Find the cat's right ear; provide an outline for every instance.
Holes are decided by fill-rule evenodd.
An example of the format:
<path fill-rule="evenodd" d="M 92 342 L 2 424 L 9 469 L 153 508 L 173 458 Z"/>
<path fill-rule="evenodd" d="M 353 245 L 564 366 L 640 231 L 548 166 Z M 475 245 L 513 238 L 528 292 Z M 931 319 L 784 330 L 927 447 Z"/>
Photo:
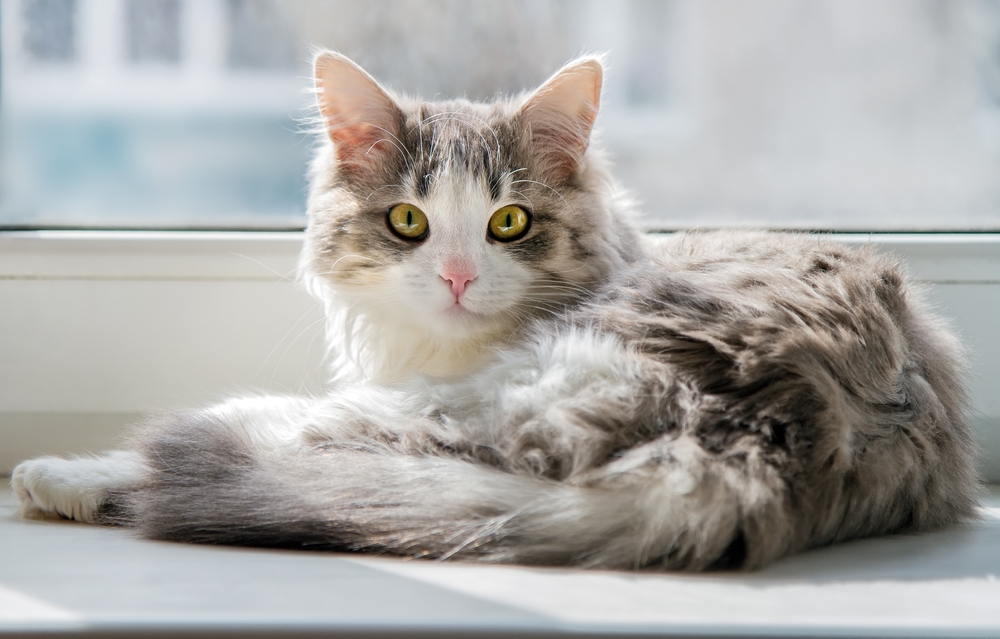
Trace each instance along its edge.
<path fill-rule="evenodd" d="M 568 180 L 576 171 L 588 147 L 593 127 L 599 108 L 603 74 L 602 58 L 598 56 L 587 56 L 571 62 L 561 69 L 527 99 L 521 108 L 521 114 L 532 141 L 532 147 L 540 169 L 558 182 Z"/>
<path fill-rule="evenodd" d="M 328 134 L 334 145 L 340 168 L 351 174 L 363 173 L 367 168 L 377 165 L 384 153 L 398 153 L 398 141 L 403 119 L 402 113 L 394 101 L 375 79 L 346 56 L 325 50 L 317 55 L 314 62 L 314 74 L 318 105 Z"/>

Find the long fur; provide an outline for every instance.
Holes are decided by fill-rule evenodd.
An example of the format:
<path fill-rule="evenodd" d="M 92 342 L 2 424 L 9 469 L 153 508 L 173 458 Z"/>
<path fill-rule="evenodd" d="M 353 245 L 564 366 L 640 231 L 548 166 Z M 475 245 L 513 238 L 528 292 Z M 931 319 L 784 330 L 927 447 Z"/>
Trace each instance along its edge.
<path fill-rule="evenodd" d="M 310 227 L 302 264 L 305 279 L 327 305 L 336 367 L 329 392 L 313 398 L 240 397 L 211 408 L 156 417 L 137 430 L 127 450 L 105 458 L 99 481 L 93 469 L 101 460 L 34 459 L 17 467 L 14 484 L 25 510 L 132 527 L 145 537 L 180 541 L 377 552 L 414 557 L 631 569 L 754 568 L 804 548 L 857 537 L 945 526 L 973 515 L 976 503 L 975 448 L 966 426 L 961 346 L 908 283 L 896 259 L 802 235 L 740 232 L 682 233 L 652 241 L 631 231 L 626 205 L 597 150 L 564 146 L 531 154 L 552 136 L 530 136 L 532 112 L 556 119 L 579 140 L 589 138 L 601 70 L 593 58 L 569 65 L 535 94 L 486 106 L 462 102 L 433 105 L 393 95 L 345 59 L 332 54 L 317 65 L 318 73 L 347 74 L 324 85 L 367 92 L 391 144 L 373 155 L 336 146 L 372 140 L 372 128 L 341 130 L 365 114 L 339 114 L 339 102 L 324 103 L 324 115 L 338 127 L 313 167 Z M 517 244 L 490 243 L 483 232 L 490 212 L 510 200 L 532 206 L 536 226 Z M 419 202 L 430 218 L 431 238 L 419 245 L 392 238 L 381 216 L 399 200 Z M 461 254 L 480 270 L 461 303 L 439 279 L 440 262 Z M 339 152 L 350 155 L 350 174 L 339 173 Z"/>

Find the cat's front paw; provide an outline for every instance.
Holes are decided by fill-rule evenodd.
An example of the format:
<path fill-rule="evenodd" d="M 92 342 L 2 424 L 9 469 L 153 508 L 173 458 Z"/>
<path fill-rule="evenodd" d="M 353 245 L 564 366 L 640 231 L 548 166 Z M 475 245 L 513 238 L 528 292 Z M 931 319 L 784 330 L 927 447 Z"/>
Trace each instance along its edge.
<path fill-rule="evenodd" d="M 85 522 L 93 522 L 100 502 L 100 496 L 95 494 L 85 477 L 80 476 L 77 460 L 67 460 L 54 457 L 44 457 L 19 463 L 12 471 L 11 482 L 15 495 L 20 503 L 22 516 L 29 518 L 48 518 L 57 516 Z"/>

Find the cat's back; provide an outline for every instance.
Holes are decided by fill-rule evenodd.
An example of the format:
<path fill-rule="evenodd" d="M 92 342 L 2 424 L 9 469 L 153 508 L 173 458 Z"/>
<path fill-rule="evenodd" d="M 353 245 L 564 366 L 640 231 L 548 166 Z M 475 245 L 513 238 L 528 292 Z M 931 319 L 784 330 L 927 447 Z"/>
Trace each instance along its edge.
<path fill-rule="evenodd" d="M 787 302 L 790 297 L 822 290 L 830 294 L 836 290 L 873 289 L 884 283 L 891 288 L 905 287 L 905 272 L 899 260 L 891 255 L 877 252 L 871 245 L 852 247 L 811 234 L 755 231 L 694 231 L 669 234 L 647 236 L 645 249 L 655 267 L 647 272 L 654 277 L 681 276 L 719 294 L 732 293 L 746 302 L 767 300 Z"/>
<path fill-rule="evenodd" d="M 730 376 L 753 369 L 752 363 L 765 363 L 809 374 L 817 367 L 832 371 L 838 382 L 860 393 L 862 385 L 881 389 L 882 393 L 898 392 L 898 376 L 911 369 L 928 378 L 959 412 L 964 401 L 960 343 L 942 320 L 933 313 L 897 257 L 878 252 L 871 246 L 851 247 L 807 234 L 723 231 L 680 233 L 648 239 L 647 260 L 624 269 L 583 312 L 584 321 L 598 324 L 616 332 L 644 353 L 660 349 L 666 362 L 685 363 L 680 355 L 701 343 L 730 367 Z"/>
<path fill-rule="evenodd" d="M 578 323 L 616 334 L 653 375 L 680 380 L 696 399 L 685 421 L 699 442 L 723 457 L 739 452 L 731 442 L 751 439 L 770 456 L 794 495 L 824 512 L 851 513 L 844 499 L 862 500 L 875 509 L 914 505 L 911 509 L 897 508 L 895 525 L 935 526 L 969 515 L 974 503 L 974 447 L 965 421 L 966 397 L 961 345 L 942 319 L 931 310 L 897 258 L 868 246 L 852 247 L 803 234 L 732 232 L 691 232 L 650 239 L 647 261 L 627 268 L 575 317 Z M 818 523 L 817 538 L 826 541 L 871 533 L 868 520 L 843 513 L 844 521 Z M 848 490 L 857 481 L 865 487 Z"/>
<path fill-rule="evenodd" d="M 648 259 L 621 272 L 603 293 L 607 300 L 627 301 L 625 306 L 641 312 L 645 306 L 650 315 L 672 314 L 706 322 L 706 328 L 750 322 L 760 327 L 769 320 L 792 328 L 849 329 L 871 333 L 884 324 L 898 325 L 914 319 L 911 314 L 927 315 L 919 291 L 912 286 L 898 257 L 878 252 L 871 246 L 852 247 L 809 234 L 734 231 L 676 233 L 644 238 Z M 945 331 L 952 346 L 958 346 Z"/>

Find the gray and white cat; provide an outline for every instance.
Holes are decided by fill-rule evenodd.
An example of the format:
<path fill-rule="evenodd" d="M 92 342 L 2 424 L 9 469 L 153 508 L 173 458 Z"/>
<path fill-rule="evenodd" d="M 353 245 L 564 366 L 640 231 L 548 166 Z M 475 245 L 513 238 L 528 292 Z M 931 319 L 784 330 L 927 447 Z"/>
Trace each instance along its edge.
<path fill-rule="evenodd" d="M 126 449 L 95 458 L 30 460 L 16 467 L 12 481 L 25 515 L 56 514 L 88 522 L 133 526 L 145 537 L 194 542 L 371 551 L 416 557 L 615 568 L 696 569 L 757 566 L 804 548 L 862 536 L 943 526 L 973 515 L 975 505 L 974 447 L 966 426 L 960 345 L 911 289 L 896 259 L 802 235 L 759 233 L 681 233 L 654 243 L 630 226 L 628 204 L 590 140 L 601 92 L 602 65 L 595 57 L 573 61 L 530 95 L 489 103 L 427 102 L 391 93 L 345 57 L 324 52 L 315 59 L 316 85 L 326 136 L 314 164 L 302 275 L 326 306 L 336 374 L 328 392 L 318 397 L 241 397 L 210 408 L 158 417 L 139 427 Z"/>

